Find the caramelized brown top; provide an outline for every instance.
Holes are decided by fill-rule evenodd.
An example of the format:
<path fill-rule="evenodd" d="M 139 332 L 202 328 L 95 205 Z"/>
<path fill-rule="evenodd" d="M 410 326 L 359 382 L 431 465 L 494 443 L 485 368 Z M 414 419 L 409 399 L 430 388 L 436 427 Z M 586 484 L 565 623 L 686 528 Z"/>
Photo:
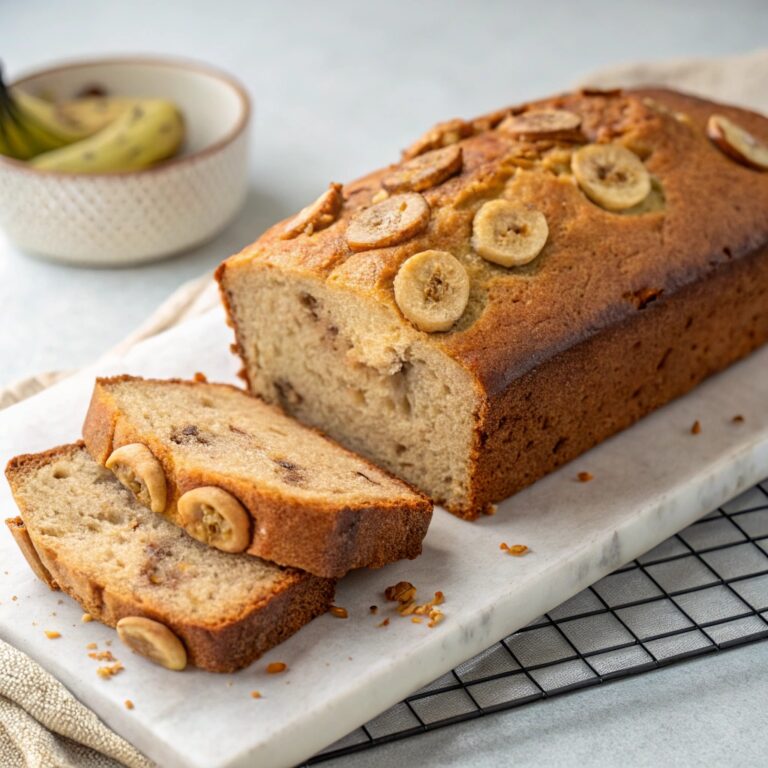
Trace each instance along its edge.
<path fill-rule="evenodd" d="M 343 186 L 344 204 L 338 218 L 324 230 L 290 240 L 280 239 L 284 224 L 280 222 L 227 263 L 228 267 L 268 265 L 325 279 L 394 307 L 393 280 L 404 259 L 427 248 L 448 251 L 464 263 L 471 276 L 473 292 L 481 296 L 480 311 L 464 317 L 448 332 L 432 334 L 430 338 L 477 375 L 489 392 L 502 389 L 514 377 L 602 329 L 645 309 L 655 299 L 666 296 L 768 243 L 768 173 L 747 167 L 724 153 L 707 137 L 706 124 L 713 111 L 730 119 L 762 141 L 768 143 L 768 118 L 667 90 L 638 90 L 620 93 L 579 92 L 497 112 L 471 121 L 454 120 L 435 127 L 406 151 L 406 158 L 458 142 L 463 154 L 461 171 L 421 192 L 431 209 L 428 224 L 409 238 L 390 246 L 353 251 L 345 237 L 350 218 L 382 197 L 382 180 L 394 174 L 396 164 Z M 530 265 L 506 268 L 484 261 L 471 249 L 472 218 L 483 203 L 501 197 L 534 207 L 545 215 L 550 234 L 542 251 Z M 589 200 L 569 169 L 572 152 L 589 142 L 619 143 L 641 158 L 654 186 L 642 204 L 614 213 Z M 535 109 L 563 109 L 580 117 L 579 133 L 536 140 L 495 128 L 505 118 Z"/>

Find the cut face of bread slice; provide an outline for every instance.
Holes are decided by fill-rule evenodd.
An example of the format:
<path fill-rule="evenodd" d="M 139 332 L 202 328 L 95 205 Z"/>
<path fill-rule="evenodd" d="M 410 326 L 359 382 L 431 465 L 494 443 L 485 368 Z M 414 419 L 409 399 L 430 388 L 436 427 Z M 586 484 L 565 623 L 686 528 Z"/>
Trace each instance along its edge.
<path fill-rule="evenodd" d="M 226 555 L 189 538 L 177 527 L 140 505 L 110 472 L 93 461 L 82 444 L 59 447 L 42 454 L 20 456 L 10 461 L 6 473 L 23 520 L 7 521 L 18 541 L 22 535 L 31 545 L 49 584 L 70 594 L 92 616 L 113 627 L 128 617 L 140 617 L 165 626 L 183 645 L 188 662 L 212 672 L 232 672 L 247 665 L 330 607 L 335 582 L 244 555 Z"/>
<path fill-rule="evenodd" d="M 398 559 L 418 556 L 431 518 L 432 506 L 428 499 L 402 482 L 285 415 L 282 411 L 230 385 L 120 377 L 97 380 L 83 432 L 87 449 L 98 463 L 110 466 L 143 503 L 164 514 L 196 538 L 228 552 L 241 551 L 328 577 L 339 577 L 354 567 L 377 567 Z"/>
<path fill-rule="evenodd" d="M 245 256 L 232 258 L 218 270 L 222 293 L 233 323 L 250 390 L 268 401 L 278 403 L 291 415 L 328 433 L 331 437 L 430 494 L 435 502 L 446 504 L 451 511 L 472 507 L 471 481 L 474 458 L 477 452 L 475 430 L 482 401 L 471 374 L 443 350 L 436 336 L 421 333 L 401 318 L 391 304 L 370 300 L 364 290 L 316 278 L 303 269 L 300 274 L 284 272 L 263 261 Z"/>

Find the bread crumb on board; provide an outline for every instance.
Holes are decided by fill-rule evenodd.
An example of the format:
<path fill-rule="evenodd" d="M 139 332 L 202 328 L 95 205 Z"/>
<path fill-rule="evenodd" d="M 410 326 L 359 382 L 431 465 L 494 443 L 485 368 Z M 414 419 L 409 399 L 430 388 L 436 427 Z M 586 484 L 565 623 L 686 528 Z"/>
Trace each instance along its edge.
<path fill-rule="evenodd" d="M 93 642 L 86 644 L 86 649 L 91 650 L 96 650 L 98 647 L 97 643 Z"/>
<path fill-rule="evenodd" d="M 732 422 L 738 424 L 744 423 L 745 419 L 743 415 L 739 414 L 738 414 L 734 416 L 733 415 Z"/>
<path fill-rule="evenodd" d="M 329 609 L 329 613 L 338 618 L 344 619 L 348 618 L 348 612 L 345 608 L 335 605 L 331 605 Z"/>
<path fill-rule="evenodd" d="M 266 671 L 270 674 L 278 674 L 283 672 L 287 670 L 287 664 L 280 662 L 272 662 L 267 664 Z"/>
<path fill-rule="evenodd" d="M 132 710 L 135 708 L 134 704 L 130 699 L 126 699 L 124 703 L 126 709 L 128 710 Z"/>
<path fill-rule="evenodd" d="M 81 622 L 86 623 L 92 622 L 94 620 L 92 615 L 89 613 L 84 613 L 81 618 Z"/>
<path fill-rule="evenodd" d="M 369 610 L 370 614 L 375 615 L 377 614 L 378 610 L 378 606 L 376 605 L 370 605 Z"/>
<path fill-rule="evenodd" d="M 194 373 L 193 379 L 195 382 L 202 383 L 207 383 L 209 378 L 203 373 L 198 371 Z"/>
<path fill-rule="evenodd" d="M 400 581 L 394 585 L 387 587 L 384 592 L 385 599 L 388 601 L 396 601 L 402 604 L 408 603 L 415 598 L 416 593 L 416 589 L 410 582 L 404 581 Z"/>
<path fill-rule="evenodd" d="M 61 637 L 61 633 L 57 631 L 45 630 L 44 634 L 45 634 L 48 639 L 57 639 Z"/>
<path fill-rule="evenodd" d="M 89 658 L 99 661 L 103 661 L 112 662 L 117 661 L 111 652 L 107 650 L 105 651 L 95 651 L 88 654 Z"/>
<path fill-rule="evenodd" d="M 701 425 L 699 420 L 696 420 L 691 427 L 690 431 L 692 435 L 697 435 L 701 433 L 702 429 Z"/>
<path fill-rule="evenodd" d="M 514 544 L 510 546 L 506 542 L 502 542 L 499 546 L 500 550 L 505 551 L 510 555 L 519 557 L 527 554 L 531 551 L 527 545 L 521 544 Z"/>
<path fill-rule="evenodd" d="M 96 670 L 98 676 L 104 679 L 109 679 L 124 670 L 124 666 L 119 661 L 114 664 L 100 667 Z"/>
<path fill-rule="evenodd" d="M 257 690 L 253 690 L 250 694 L 251 698 L 255 699 L 259 699 L 262 698 L 262 694 Z"/>
<path fill-rule="evenodd" d="M 410 582 L 402 581 L 385 589 L 385 598 L 389 601 L 398 603 L 397 610 L 400 616 L 404 617 L 411 616 L 411 621 L 418 624 L 422 623 L 421 615 L 429 617 L 428 627 L 433 628 L 445 618 L 444 614 L 435 607 L 444 603 L 444 594 L 440 591 L 435 592 L 432 600 L 421 604 L 416 603 L 417 590 Z M 390 622 L 386 619 L 377 626 L 385 626 Z"/>
<path fill-rule="evenodd" d="M 595 478 L 590 472 L 582 471 L 577 474 L 578 481 L 584 483 L 589 482 Z"/>
<path fill-rule="evenodd" d="M 377 626 L 378 628 L 387 627 L 390 623 L 390 622 L 389 618 L 384 618 Z"/>

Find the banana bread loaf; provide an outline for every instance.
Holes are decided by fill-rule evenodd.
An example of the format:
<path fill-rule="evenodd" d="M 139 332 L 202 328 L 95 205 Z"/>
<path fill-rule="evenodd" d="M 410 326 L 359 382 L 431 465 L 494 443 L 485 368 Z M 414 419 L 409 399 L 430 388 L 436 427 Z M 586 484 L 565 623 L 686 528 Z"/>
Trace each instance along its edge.
<path fill-rule="evenodd" d="M 768 121 L 761 115 L 665 90 L 584 91 L 499 111 L 471 121 L 453 120 L 436 126 L 405 152 L 403 161 L 342 187 L 334 183 L 317 201 L 222 264 L 217 274 L 249 389 L 420 487 L 456 514 L 471 518 L 642 417 L 763 344 L 768 335 Z"/>
<path fill-rule="evenodd" d="M 22 517 L 6 521 L 35 573 L 53 588 L 67 592 L 93 617 L 117 629 L 130 646 L 169 668 L 182 669 L 187 661 L 208 671 L 231 672 L 247 665 L 330 607 L 335 582 L 244 555 L 226 555 L 193 540 L 178 528 L 145 508 L 106 470 L 93 461 L 82 444 L 62 446 L 41 454 L 18 456 L 9 462 L 6 474 Z"/>
<path fill-rule="evenodd" d="M 431 518 L 432 504 L 421 493 L 270 406 L 235 387 L 201 381 L 153 380 L 124 376 L 97 380 L 83 430 L 84 441 L 94 460 L 111 468 L 145 505 L 186 529 L 194 537 L 226 552 L 244 552 L 326 577 L 340 577 L 353 567 L 378 567 L 398 559 L 418 557 Z"/>

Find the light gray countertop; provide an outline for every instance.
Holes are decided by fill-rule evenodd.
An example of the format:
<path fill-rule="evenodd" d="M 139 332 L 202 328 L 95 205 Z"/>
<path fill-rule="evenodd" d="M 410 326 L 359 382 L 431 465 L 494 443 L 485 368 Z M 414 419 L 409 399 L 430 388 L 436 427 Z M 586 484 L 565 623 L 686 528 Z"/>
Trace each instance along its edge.
<path fill-rule="evenodd" d="M 207 270 L 257 236 L 269 224 L 301 207 L 333 180 L 344 181 L 398 158 L 398 151 L 438 119 L 472 114 L 565 88 L 595 69 L 630 60 L 744 52 L 767 44 L 768 4 L 764 0 L 607 2 L 554 0 L 545 3 L 430 0 L 368 4 L 360 2 L 286 3 L 226 0 L 135 0 L 130 3 L 25 1 L 0 3 L 3 58 L 10 77 L 59 58 L 118 53 L 163 53 L 207 60 L 239 76 L 255 99 L 250 192 L 245 210 L 232 227 L 214 241 L 192 252 L 149 266 L 108 271 L 58 266 L 18 252 L 0 235 L 0 386 L 35 372 L 83 366 L 125 336 L 180 283 Z M 758 644 L 456 726 L 337 761 L 331 765 L 421 765 L 526 763 L 556 765 L 765 765 L 768 746 L 768 643 Z"/>

